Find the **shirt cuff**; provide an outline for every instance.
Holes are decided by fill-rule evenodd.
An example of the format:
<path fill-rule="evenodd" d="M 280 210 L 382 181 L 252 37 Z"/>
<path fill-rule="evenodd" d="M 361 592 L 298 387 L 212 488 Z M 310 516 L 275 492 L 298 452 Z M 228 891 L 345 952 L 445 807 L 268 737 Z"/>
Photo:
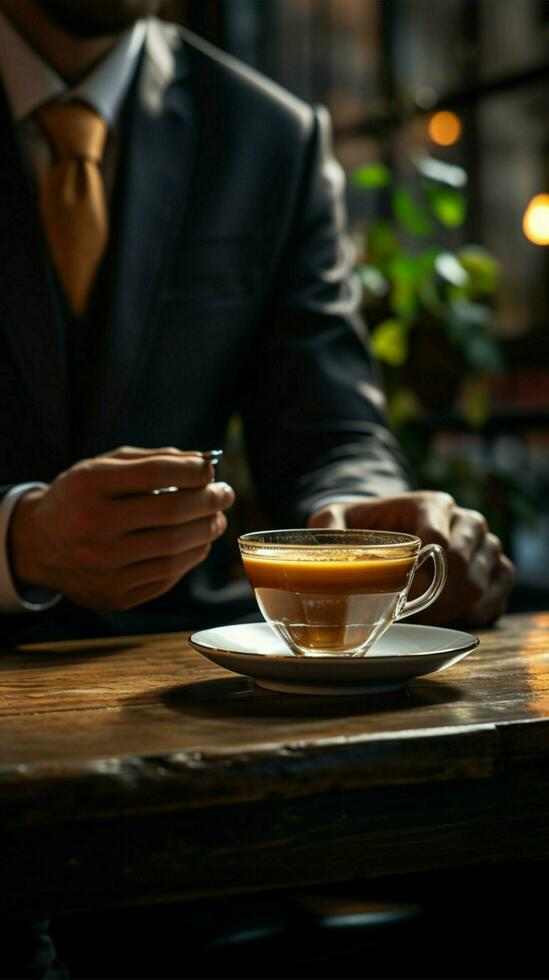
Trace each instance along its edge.
<path fill-rule="evenodd" d="M 50 608 L 60 601 L 61 595 L 45 588 L 30 586 L 26 588 L 23 594 L 19 592 L 14 583 L 11 571 L 8 547 L 9 531 L 11 519 L 15 506 L 22 496 L 33 489 L 45 489 L 47 484 L 40 482 L 17 484 L 9 490 L 0 502 L 0 613 L 7 614 L 17 614 L 39 612 Z"/>

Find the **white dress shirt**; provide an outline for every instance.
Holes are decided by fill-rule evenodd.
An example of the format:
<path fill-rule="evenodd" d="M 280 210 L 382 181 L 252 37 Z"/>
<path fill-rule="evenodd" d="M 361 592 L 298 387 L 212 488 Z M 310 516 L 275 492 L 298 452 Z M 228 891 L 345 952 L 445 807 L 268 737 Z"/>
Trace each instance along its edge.
<path fill-rule="evenodd" d="M 34 51 L 0 11 L 0 75 L 20 142 L 22 156 L 37 187 L 53 162 L 50 146 L 34 114 L 39 107 L 51 101 L 83 101 L 97 111 L 109 125 L 109 134 L 102 166 L 107 198 L 111 196 L 118 154 L 117 123 L 122 103 L 134 76 L 147 32 L 147 20 L 141 20 L 125 33 L 100 63 L 80 82 L 72 88 Z M 13 582 L 8 555 L 8 539 L 11 516 L 19 498 L 31 489 L 46 487 L 45 483 L 26 483 L 12 487 L 0 504 L 0 613 L 20 613 L 40 611 L 54 604 L 61 597 L 45 590 L 33 589 L 20 596 Z"/>

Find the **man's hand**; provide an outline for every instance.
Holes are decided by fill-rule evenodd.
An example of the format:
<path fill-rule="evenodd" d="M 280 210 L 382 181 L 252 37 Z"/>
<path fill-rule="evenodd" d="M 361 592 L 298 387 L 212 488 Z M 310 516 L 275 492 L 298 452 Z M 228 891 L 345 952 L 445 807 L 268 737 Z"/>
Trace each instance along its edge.
<path fill-rule="evenodd" d="M 160 595 L 171 588 L 191 569 L 205 559 L 214 540 L 222 534 L 228 524 L 223 513 L 234 501 L 234 493 L 227 484 L 211 482 L 214 474 L 211 464 L 198 453 L 180 452 L 172 448 L 145 450 L 128 447 L 79 462 L 56 478 L 47 489 L 31 491 L 17 503 L 11 525 L 11 556 L 14 575 L 21 583 L 51 588 L 82 606 L 98 610 L 121 610 L 128 609 Z M 178 492 L 152 493 L 158 489 L 178 487 Z"/>
<path fill-rule="evenodd" d="M 503 553 L 500 540 L 490 532 L 485 518 L 476 511 L 458 507 L 450 495 L 431 491 L 406 493 L 402 495 L 350 503 L 334 503 L 313 514 L 308 522 L 310 527 L 357 528 L 398 531 L 418 535 L 423 544 L 438 543 L 445 549 L 448 565 L 448 578 L 442 596 L 420 615 L 422 622 L 437 624 L 460 622 L 475 628 L 491 623 L 504 611 L 514 578 L 514 566 Z M 411 595 L 423 593 L 428 583 L 431 570 L 428 562 L 415 576 Z"/>

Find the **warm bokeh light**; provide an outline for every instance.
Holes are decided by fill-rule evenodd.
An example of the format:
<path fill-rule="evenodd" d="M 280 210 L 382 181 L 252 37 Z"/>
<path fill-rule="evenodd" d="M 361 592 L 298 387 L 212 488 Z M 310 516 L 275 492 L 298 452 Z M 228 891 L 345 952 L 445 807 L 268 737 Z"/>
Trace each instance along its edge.
<path fill-rule="evenodd" d="M 450 146 L 459 140 L 462 132 L 462 124 L 460 118 L 454 113 L 450 111 L 440 111 L 433 114 L 430 119 L 428 128 L 430 139 L 435 143 L 442 146 Z"/>
<path fill-rule="evenodd" d="M 523 230 L 526 237 L 533 243 L 539 245 L 549 245 L 549 194 L 538 194 L 532 198 L 524 214 L 523 221 Z"/>

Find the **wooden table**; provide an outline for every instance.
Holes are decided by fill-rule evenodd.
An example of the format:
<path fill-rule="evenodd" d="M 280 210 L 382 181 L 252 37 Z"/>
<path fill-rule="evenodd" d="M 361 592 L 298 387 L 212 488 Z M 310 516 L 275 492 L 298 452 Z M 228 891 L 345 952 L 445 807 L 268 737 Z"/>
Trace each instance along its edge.
<path fill-rule="evenodd" d="M 248 680 L 215 667 L 189 647 L 183 634 L 27 646 L 2 652 L 0 727 L 0 902 L 9 913 L 22 915 L 348 879 L 549 856 L 549 613 L 505 617 L 497 628 L 482 633 L 480 648 L 449 671 L 414 681 L 405 693 L 357 698 L 279 695 L 257 688 Z"/>

